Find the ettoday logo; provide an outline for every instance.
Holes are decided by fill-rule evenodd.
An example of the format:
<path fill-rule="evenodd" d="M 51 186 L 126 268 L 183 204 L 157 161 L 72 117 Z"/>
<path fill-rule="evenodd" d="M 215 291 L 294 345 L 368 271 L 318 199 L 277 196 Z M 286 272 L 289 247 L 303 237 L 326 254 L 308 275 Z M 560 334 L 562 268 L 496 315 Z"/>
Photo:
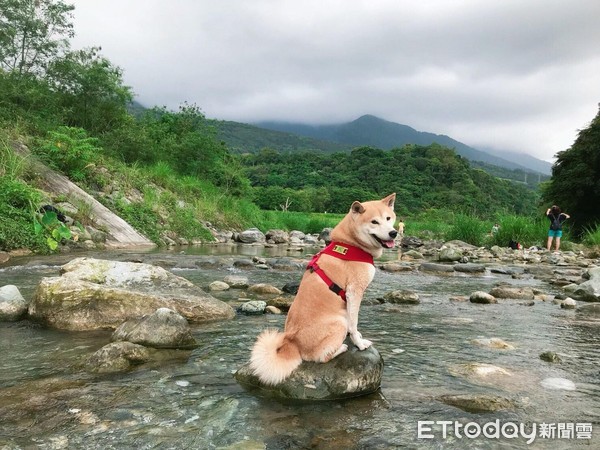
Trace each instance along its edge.
<path fill-rule="evenodd" d="M 475 439 L 479 438 L 492 439 L 525 439 L 528 445 L 534 442 L 536 438 L 545 439 L 592 439 L 592 423 L 532 423 L 528 424 L 511 422 L 502 422 L 498 419 L 484 424 L 473 422 L 464 424 L 457 421 L 419 421 L 417 425 L 417 439 L 433 439 L 438 438 L 447 439 L 450 435 L 458 439 Z"/>

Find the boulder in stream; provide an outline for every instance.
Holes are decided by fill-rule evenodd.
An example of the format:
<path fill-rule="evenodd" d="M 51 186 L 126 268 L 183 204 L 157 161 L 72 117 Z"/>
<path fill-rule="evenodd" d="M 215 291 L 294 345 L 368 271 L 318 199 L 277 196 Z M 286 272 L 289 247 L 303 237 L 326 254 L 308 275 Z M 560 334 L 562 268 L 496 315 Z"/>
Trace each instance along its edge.
<path fill-rule="evenodd" d="M 255 390 L 263 394 L 281 399 L 312 400 L 333 400 L 360 396 L 372 393 L 379 389 L 383 370 L 383 360 L 377 350 L 372 346 L 363 351 L 359 351 L 349 339 L 346 339 L 349 350 L 326 363 L 309 362 L 305 361 L 284 381 L 273 386 L 263 384 L 254 374 L 248 363 L 241 367 L 234 375 L 237 381 L 243 386 L 250 390 Z"/>
<path fill-rule="evenodd" d="M 22 296 L 18 288 L 13 285 L 6 285 L 0 288 L 0 321 L 14 321 L 18 320 L 26 314 L 28 307 L 28 303 Z"/>
<path fill-rule="evenodd" d="M 157 309 L 165 307 L 175 311 L 193 323 L 233 318 L 236 312 L 227 304 L 214 298 L 189 281 L 162 268 L 147 264 L 94 259 L 95 258 L 77 258 L 62 266 L 61 277 L 41 278 L 29 308 L 30 317 L 54 328 L 78 331 L 100 329 L 113 329 L 127 320 L 154 313 Z"/>

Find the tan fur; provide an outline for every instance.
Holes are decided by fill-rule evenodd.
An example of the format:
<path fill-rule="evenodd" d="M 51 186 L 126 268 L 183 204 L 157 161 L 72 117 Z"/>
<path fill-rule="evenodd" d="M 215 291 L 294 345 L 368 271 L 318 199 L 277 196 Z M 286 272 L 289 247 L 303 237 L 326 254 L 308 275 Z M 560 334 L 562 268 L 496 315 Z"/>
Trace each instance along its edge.
<path fill-rule="evenodd" d="M 330 290 L 325 282 L 315 273 L 308 271 L 304 273 L 298 292 L 288 313 L 284 332 L 280 333 L 275 330 L 265 330 L 258 338 L 253 348 L 250 361 L 251 367 L 260 380 L 267 384 L 279 384 L 303 361 L 327 362 L 348 349 L 343 343 L 348 333 L 353 343 L 361 350 L 368 348 L 372 342 L 363 338 L 357 327 L 359 310 L 363 295 L 375 275 L 375 268 L 369 263 L 342 260 L 329 255 L 321 255 L 318 264 L 332 280 L 346 291 L 346 302 Z M 373 233 L 385 241 L 393 240 L 396 234 L 394 229 L 395 217 L 393 210 L 395 193 L 379 201 L 354 202 L 349 212 L 331 232 L 332 241 L 337 241 L 361 248 L 375 257 L 380 257 L 383 251 L 382 244 L 372 237 Z"/>

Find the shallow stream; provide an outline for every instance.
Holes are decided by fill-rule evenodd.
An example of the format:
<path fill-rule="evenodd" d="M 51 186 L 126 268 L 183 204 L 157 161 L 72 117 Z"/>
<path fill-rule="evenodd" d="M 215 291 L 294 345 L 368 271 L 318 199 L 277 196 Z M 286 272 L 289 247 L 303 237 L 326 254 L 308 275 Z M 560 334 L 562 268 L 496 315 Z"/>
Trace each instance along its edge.
<path fill-rule="evenodd" d="M 362 308 L 359 327 L 364 337 L 371 340 L 386 362 L 380 393 L 345 401 L 300 404 L 282 402 L 248 393 L 234 381 L 233 374 L 247 359 L 257 332 L 268 326 L 283 327 L 285 316 L 237 316 L 234 320 L 194 326 L 194 334 L 200 345 L 187 360 L 142 367 L 129 373 L 105 376 L 89 375 L 81 369 L 82 360 L 110 341 L 110 332 L 65 332 L 50 330 L 30 322 L 0 323 L 0 449 L 209 449 L 214 448 L 259 449 L 525 448 L 600 448 L 600 350 L 598 344 L 600 323 L 572 310 L 563 310 L 550 302 L 536 301 L 534 307 L 510 299 L 491 306 L 449 301 L 452 296 L 467 295 L 477 290 L 489 291 L 499 281 L 532 286 L 552 295 L 554 287 L 532 278 L 517 279 L 493 273 L 440 275 L 415 272 L 395 273 L 378 272 L 365 297 L 372 300 L 393 289 L 410 289 L 420 294 L 421 304 L 413 306 L 366 305 Z M 148 253 L 103 253 L 97 256 L 106 259 L 136 259 L 171 262 L 173 272 L 203 287 L 232 273 L 247 276 L 251 283 L 267 282 L 279 287 L 299 279 L 302 273 L 254 269 L 199 269 L 195 262 L 224 256 L 235 259 L 286 256 L 286 251 L 252 247 L 214 246 L 176 252 Z M 432 425 L 433 439 L 418 438 L 418 421 L 445 421 L 484 424 L 498 420 L 500 425 L 510 422 L 539 427 L 535 441 L 529 446 L 525 437 L 469 438 L 450 430 L 444 439 L 442 425 Z M 12 260 L 13 266 L 0 268 L 0 285 L 16 284 L 25 298 L 30 298 L 40 277 L 57 276 L 60 266 L 78 254 L 45 257 L 29 257 Z M 471 413 L 441 402 L 440 396 L 454 394 L 496 395 L 513 401 L 516 407 L 494 413 Z M 506 369 L 511 376 L 471 378 L 460 374 L 459 368 L 468 363 L 486 363 Z M 517 347 L 513 350 L 490 349 L 471 343 L 478 338 L 499 338 Z M 556 389 L 556 383 L 541 383 L 550 377 L 573 381 L 575 390 Z M 555 439 L 541 438 L 541 423 L 556 424 Z M 559 353 L 562 363 L 547 363 L 538 358 L 545 350 Z M 237 304 L 239 293 L 228 291 L 213 296 Z M 593 426 L 592 439 L 585 439 L 587 427 L 574 432 L 581 423 Z M 393 260 L 397 255 L 391 251 L 384 256 Z"/>

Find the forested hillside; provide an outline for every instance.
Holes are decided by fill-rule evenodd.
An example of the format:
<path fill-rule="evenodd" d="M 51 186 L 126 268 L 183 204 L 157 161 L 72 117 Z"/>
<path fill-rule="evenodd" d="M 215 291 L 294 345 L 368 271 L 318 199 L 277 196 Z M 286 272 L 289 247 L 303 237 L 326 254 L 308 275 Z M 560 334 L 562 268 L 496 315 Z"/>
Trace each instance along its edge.
<path fill-rule="evenodd" d="M 254 201 L 263 208 L 275 209 L 287 204 L 290 210 L 344 212 L 353 200 L 367 198 L 377 198 L 395 191 L 398 195 L 397 208 L 402 214 L 432 208 L 448 209 L 482 216 L 502 211 L 520 214 L 535 210 L 538 194 L 524 185 L 496 178 L 480 170 L 471 168 L 467 160 L 457 155 L 451 150 L 434 144 L 429 146 L 410 145 L 388 151 L 366 147 L 356 149 L 349 153 L 326 154 L 318 153 L 283 154 L 267 149 L 253 155 L 246 155 L 242 160 L 254 189 Z"/>
<path fill-rule="evenodd" d="M 435 143 L 453 149 L 460 155 L 471 161 L 476 161 L 509 169 L 515 169 L 534 172 L 543 167 L 543 173 L 549 174 L 550 167 L 548 163 L 530 157 L 522 159 L 514 155 L 504 159 L 501 155 L 481 151 L 445 135 L 418 131 L 409 126 L 392 122 L 370 115 L 364 115 L 350 122 L 330 125 L 310 125 L 280 122 L 260 122 L 256 125 L 271 130 L 291 133 L 348 145 L 354 147 L 369 146 L 386 150 L 400 147 L 406 144 L 413 144 L 425 146 Z M 528 166 L 532 161 L 536 161 L 535 170 Z M 519 160 L 527 164 L 519 164 Z"/>

